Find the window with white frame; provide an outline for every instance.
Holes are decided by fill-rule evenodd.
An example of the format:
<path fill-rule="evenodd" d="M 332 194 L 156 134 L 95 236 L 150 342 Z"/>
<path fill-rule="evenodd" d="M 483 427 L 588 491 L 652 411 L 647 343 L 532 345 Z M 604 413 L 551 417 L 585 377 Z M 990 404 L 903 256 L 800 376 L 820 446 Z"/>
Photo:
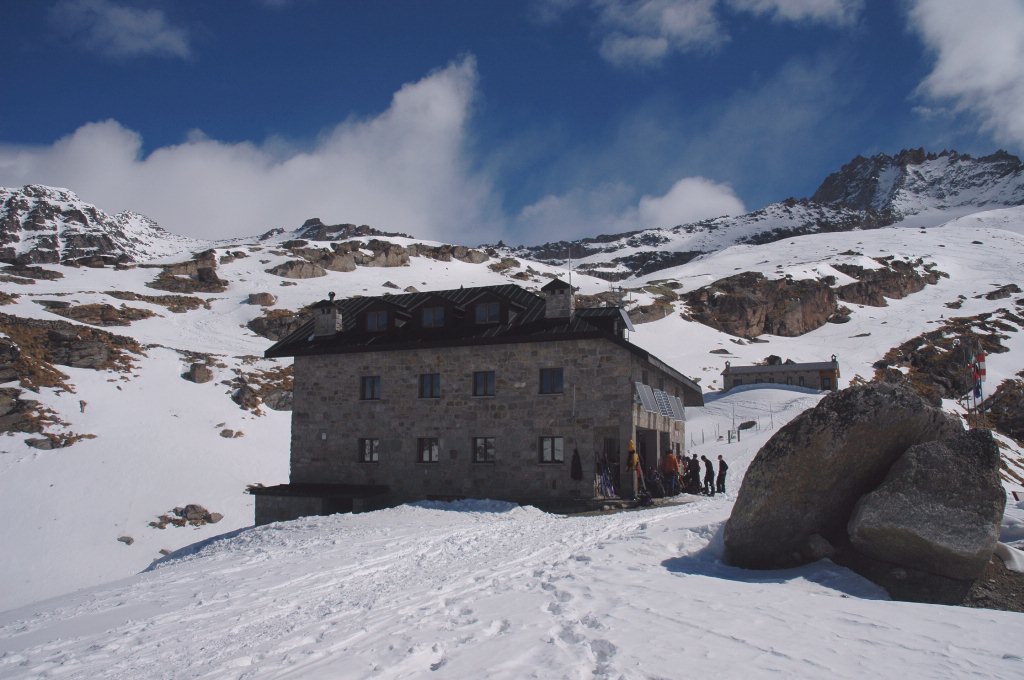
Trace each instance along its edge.
<path fill-rule="evenodd" d="M 564 463 L 564 437 L 543 436 L 539 438 L 539 459 L 541 463 Z"/>
<path fill-rule="evenodd" d="M 417 440 L 418 459 L 416 460 L 421 463 L 437 463 L 439 460 L 439 439 L 435 437 L 422 437 Z"/>

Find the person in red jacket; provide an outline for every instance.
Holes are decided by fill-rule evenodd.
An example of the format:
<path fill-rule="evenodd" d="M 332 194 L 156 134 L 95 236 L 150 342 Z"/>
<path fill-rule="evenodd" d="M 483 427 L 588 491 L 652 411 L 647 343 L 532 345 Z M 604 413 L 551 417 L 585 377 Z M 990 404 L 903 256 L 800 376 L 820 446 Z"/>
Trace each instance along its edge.
<path fill-rule="evenodd" d="M 666 492 L 671 495 L 676 495 L 678 486 L 679 462 L 672 450 L 667 450 L 663 458 L 661 469 L 666 485 Z"/>

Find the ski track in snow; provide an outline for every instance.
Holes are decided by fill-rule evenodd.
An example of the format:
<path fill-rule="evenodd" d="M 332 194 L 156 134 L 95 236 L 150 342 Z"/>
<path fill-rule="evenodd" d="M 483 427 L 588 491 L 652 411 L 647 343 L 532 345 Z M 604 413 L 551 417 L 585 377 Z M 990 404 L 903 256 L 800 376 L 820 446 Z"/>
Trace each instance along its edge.
<path fill-rule="evenodd" d="M 710 548 L 729 506 L 725 499 L 701 499 L 685 504 L 593 517 L 562 518 L 528 508 L 489 512 L 455 512 L 437 504 L 271 525 L 207 543 L 195 553 L 172 558 L 131 582 L 89 590 L 21 617 L 17 611 L 0 614 L 0 677 L 137 678 L 620 678 L 673 678 L 696 672 L 722 675 L 852 678 L 885 675 L 889 668 L 915 668 L 916 677 L 1017 677 L 1024 666 L 1017 651 L 1024 617 L 1000 612 L 886 602 L 878 588 L 827 562 L 793 570 L 754 573 L 724 566 Z"/>

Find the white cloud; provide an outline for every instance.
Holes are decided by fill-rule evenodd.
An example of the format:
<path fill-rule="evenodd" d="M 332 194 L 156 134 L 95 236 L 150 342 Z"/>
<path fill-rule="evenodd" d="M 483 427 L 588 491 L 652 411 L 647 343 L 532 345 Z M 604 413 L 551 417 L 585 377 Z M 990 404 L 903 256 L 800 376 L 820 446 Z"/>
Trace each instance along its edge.
<path fill-rule="evenodd" d="M 554 241 L 604 233 L 614 233 L 642 228 L 668 227 L 725 215 L 741 214 L 746 211 L 744 205 L 728 185 L 717 183 L 702 177 L 687 177 L 679 180 L 662 196 L 645 195 L 636 201 L 636 190 L 623 183 L 606 183 L 589 190 L 578 189 L 562 195 L 549 195 L 523 209 L 516 219 L 515 231 L 528 242 Z"/>
<path fill-rule="evenodd" d="M 720 18 L 721 8 L 724 4 L 734 11 L 751 13 L 757 16 L 769 15 L 776 21 L 846 25 L 853 23 L 863 8 L 864 0 L 539 0 L 533 4 L 535 18 L 544 23 L 553 23 L 581 4 L 587 6 L 594 16 L 594 32 L 599 41 L 600 54 L 610 63 L 619 67 L 650 66 L 659 64 L 672 54 L 713 50 L 730 40 Z"/>
<path fill-rule="evenodd" d="M 916 0 L 912 5 L 909 16 L 911 26 L 920 34 L 926 46 L 934 53 L 936 61 L 933 70 L 920 85 L 918 92 L 933 99 L 951 101 L 958 109 L 978 116 L 984 127 L 998 139 L 1017 144 L 1024 144 L 1024 5 L 1018 0 L 987 0 L 967 3 L 956 0 Z"/>
<path fill-rule="evenodd" d="M 353 222 L 435 238 L 474 243 L 500 235 L 500 222 L 489 181 L 469 167 L 465 148 L 467 124 L 477 83 L 476 60 L 468 56 L 396 91 L 388 109 L 374 118 L 347 121 L 326 132 L 311 149 L 298 150 L 276 138 L 260 144 L 220 142 L 193 130 L 181 144 L 159 148 L 143 157 L 141 135 L 112 120 L 85 125 L 66 137 L 44 147 L 0 147 L 0 186 L 41 183 L 72 188 L 84 199 L 108 211 L 129 209 L 144 213 L 175 233 L 211 238 L 250 235 L 278 226 L 293 228 L 309 217 L 320 217 L 329 223 Z"/>
<path fill-rule="evenodd" d="M 170 25 L 162 10 L 135 8 L 117 4 L 109 0 L 62 0 L 50 9 L 50 21 L 70 39 L 88 49 L 109 57 L 119 58 L 146 55 L 169 57 L 190 58 L 191 52 L 188 33 L 182 28 Z"/>
<path fill-rule="evenodd" d="M 864 0 L 728 0 L 729 5 L 735 10 L 749 12 L 759 16 L 767 14 L 777 21 L 808 22 L 842 25 L 851 24 L 859 15 L 863 8 Z"/>
<path fill-rule="evenodd" d="M 616 66 L 645 65 L 659 62 L 672 52 L 682 52 L 711 49 L 723 42 L 725 38 L 714 12 L 715 0 L 595 0 L 599 22 L 607 32 L 601 41 L 600 52 L 605 59 Z"/>
<path fill-rule="evenodd" d="M 637 223 L 646 226 L 673 226 L 719 216 L 743 214 L 746 210 L 742 202 L 728 185 L 720 184 L 702 177 L 688 177 L 677 181 L 663 196 L 652 196 L 646 195 L 641 198 L 636 209 Z"/>

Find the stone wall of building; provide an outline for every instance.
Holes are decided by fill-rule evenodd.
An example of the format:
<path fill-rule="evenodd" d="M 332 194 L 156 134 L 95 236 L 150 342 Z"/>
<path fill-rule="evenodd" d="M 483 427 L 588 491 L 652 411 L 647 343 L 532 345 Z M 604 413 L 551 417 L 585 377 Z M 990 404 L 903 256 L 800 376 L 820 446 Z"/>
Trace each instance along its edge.
<path fill-rule="evenodd" d="M 528 503 L 593 497 L 597 453 L 607 451 L 611 442 L 623 466 L 628 440 L 634 436 L 634 382 L 641 380 L 645 370 L 649 381 L 662 381 L 666 375 L 616 343 L 597 339 L 296 357 L 291 469 L 291 483 L 379 484 L 390 486 L 394 503 L 424 498 L 487 497 Z M 563 368 L 564 388 L 561 394 L 540 394 L 540 368 Z M 562 437 L 564 461 L 560 463 L 540 462 L 540 437 Z M 473 396 L 474 371 L 495 371 L 495 396 Z M 474 462 L 473 437 L 495 437 L 494 462 Z M 426 463 L 418 460 L 418 438 L 437 437 L 440 447 L 439 461 Z M 419 398 L 419 375 L 440 373 L 440 398 Z M 360 400 L 360 378 L 380 375 L 380 399 Z M 378 462 L 360 461 L 359 439 L 380 439 Z M 658 415 L 649 422 L 645 414 L 645 424 L 675 432 L 681 443 L 683 426 Z M 584 479 L 577 481 L 570 478 L 572 454 L 579 449 Z M 674 394 L 675 384 L 668 384 L 666 391 Z"/>
<path fill-rule="evenodd" d="M 838 389 L 838 378 L 834 370 L 784 370 L 769 372 L 758 372 L 744 373 L 741 368 L 733 367 L 730 373 L 726 378 L 726 389 L 730 389 L 739 385 L 764 384 L 770 383 L 787 385 L 802 386 L 814 389 L 834 391 Z"/>

